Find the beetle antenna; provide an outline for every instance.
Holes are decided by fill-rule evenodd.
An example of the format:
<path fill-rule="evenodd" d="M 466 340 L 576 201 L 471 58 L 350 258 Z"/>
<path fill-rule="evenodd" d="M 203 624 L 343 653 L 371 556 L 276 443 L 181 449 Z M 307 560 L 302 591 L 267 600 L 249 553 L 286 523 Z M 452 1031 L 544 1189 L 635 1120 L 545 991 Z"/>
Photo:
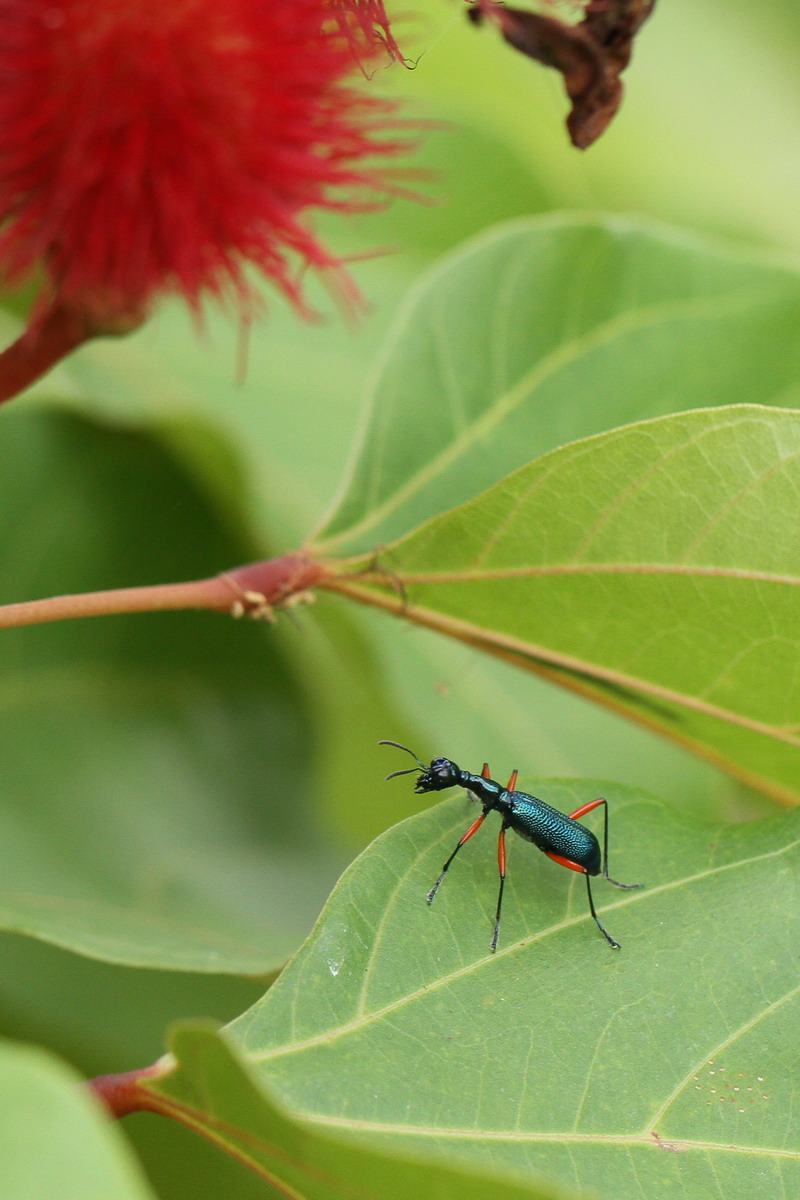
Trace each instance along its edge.
<path fill-rule="evenodd" d="M 396 777 L 419 772 L 422 769 L 418 767 L 394 771 L 386 776 L 385 780 L 389 780 Z"/>
<path fill-rule="evenodd" d="M 386 776 L 386 780 L 403 775 L 414 773 L 418 769 L 424 771 L 428 770 L 427 765 L 423 763 L 409 748 L 391 740 L 382 740 L 377 744 L 385 745 L 400 749 L 410 754 L 417 762 L 419 768 L 412 768 L 396 771 Z"/>

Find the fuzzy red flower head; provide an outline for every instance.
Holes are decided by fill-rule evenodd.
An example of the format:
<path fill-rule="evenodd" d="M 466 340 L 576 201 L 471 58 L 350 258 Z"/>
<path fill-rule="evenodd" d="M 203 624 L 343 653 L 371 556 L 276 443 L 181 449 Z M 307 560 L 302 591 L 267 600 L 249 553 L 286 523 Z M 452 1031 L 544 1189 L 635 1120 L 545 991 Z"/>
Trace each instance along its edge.
<path fill-rule="evenodd" d="M 384 184 L 363 165 L 367 156 L 393 154 L 399 146 L 382 135 L 386 107 L 347 82 L 379 54 L 396 53 L 381 0 L 51 0 L 0 0 L 0 268 L 13 279 L 42 263 L 60 302 L 101 322 L 143 313 L 158 292 L 178 291 L 195 307 L 205 292 L 251 298 L 242 268 L 251 261 L 299 305 L 296 261 L 321 269 L 341 266 L 314 236 L 307 222 L 313 209 L 361 210 Z"/>

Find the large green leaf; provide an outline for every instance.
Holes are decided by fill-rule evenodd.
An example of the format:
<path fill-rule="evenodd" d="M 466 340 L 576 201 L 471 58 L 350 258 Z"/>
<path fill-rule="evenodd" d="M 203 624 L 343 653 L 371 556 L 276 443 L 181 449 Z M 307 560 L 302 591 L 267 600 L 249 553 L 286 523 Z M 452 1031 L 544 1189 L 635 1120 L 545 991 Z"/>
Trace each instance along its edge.
<path fill-rule="evenodd" d="M 0 639 L 3 718 L 0 733 L 2 767 L 0 925 L 93 956 L 135 965 L 259 974 L 282 964 L 307 932 L 338 872 L 339 856 L 322 844 L 312 829 L 307 705 L 282 649 L 282 634 L 204 614 L 149 614 L 6 630 Z M 172 458 L 147 437 L 104 430 L 74 418 L 8 409 L 0 443 L 3 600 L 208 575 L 252 556 L 252 548 L 231 533 Z"/>
<path fill-rule="evenodd" d="M 137 1167 L 120 1131 L 112 1126 L 93 1099 L 79 1091 L 75 1074 L 53 1057 L 31 1047 L 2 1043 L 0 1047 L 0 1176 L 3 1200 L 104 1200 L 154 1200 L 154 1196 Z"/>
<path fill-rule="evenodd" d="M 146 1086 L 160 1097 L 165 1111 L 205 1135 L 249 1166 L 274 1186 L 276 1194 L 313 1200 L 405 1200 L 412 1195 L 422 1200 L 484 1200 L 488 1189 L 497 1200 L 568 1200 L 575 1194 L 541 1184 L 537 1174 L 529 1172 L 515 1180 L 513 1171 L 488 1172 L 485 1168 L 431 1162 L 424 1147 L 416 1156 L 397 1154 L 392 1147 L 377 1147 L 366 1138 L 318 1129 L 290 1117 L 244 1061 L 234 1042 L 196 1023 L 176 1029 L 171 1044 L 178 1067 L 165 1079 Z M 342 1078 L 329 1084 L 334 1091 L 342 1087 Z"/>
<path fill-rule="evenodd" d="M 402 611 L 404 615 L 584 691 L 709 757 L 768 793 L 795 802 L 800 794 L 800 691 L 797 686 L 800 628 L 797 585 L 800 581 L 800 525 L 796 518 L 800 479 L 800 413 L 745 406 L 688 413 L 634 425 L 568 446 L 526 466 L 474 500 L 431 521 L 383 552 L 389 570 L 370 591 L 356 577 L 347 586 L 356 597 Z"/>
<path fill-rule="evenodd" d="M 646 885 L 640 892 L 620 892 L 599 881 L 593 890 L 602 919 L 623 946 L 618 953 L 607 945 L 590 919 L 582 878 L 559 868 L 529 845 L 512 838 L 505 912 L 498 954 L 488 953 L 497 884 L 494 839 L 486 827 L 463 849 L 431 908 L 424 896 L 475 810 L 461 797 L 408 820 L 379 838 L 342 878 L 309 941 L 264 999 L 230 1028 L 249 1060 L 290 1110 L 319 1124 L 320 1133 L 368 1136 L 382 1149 L 433 1154 L 489 1169 L 537 1171 L 617 1200 L 664 1200 L 720 1194 L 731 1200 L 793 1196 L 800 1186 L 800 1134 L 790 1117 L 796 1093 L 796 1036 L 799 1014 L 800 812 L 749 825 L 719 827 L 676 818 L 668 805 L 630 789 L 598 781 L 533 781 L 529 789 L 566 811 L 599 794 L 610 800 L 610 869 L 617 878 Z M 198 1125 L 218 1131 L 232 1118 L 231 1084 L 196 1065 L 191 1074 Z M 244 1101 L 234 1136 L 256 1132 Z M 257 1136 L 272 1141 L 263 1122 Z"/>
<path fill-rule="evenodd" d="M 574 439 L 635 420 L 686 408 L 743 402 L 790 404 L 800 398 L 800 275 L 722 247 L 628 218 L 592 218 L 561 215 L 504 226 L 448 258 L 411 296 L 397 322 L 372 387 L 361 448 L 346 479 L 339 507 L 319 538 L 322 550 L 369 551 L 490 485 L 543 452 Z"/>

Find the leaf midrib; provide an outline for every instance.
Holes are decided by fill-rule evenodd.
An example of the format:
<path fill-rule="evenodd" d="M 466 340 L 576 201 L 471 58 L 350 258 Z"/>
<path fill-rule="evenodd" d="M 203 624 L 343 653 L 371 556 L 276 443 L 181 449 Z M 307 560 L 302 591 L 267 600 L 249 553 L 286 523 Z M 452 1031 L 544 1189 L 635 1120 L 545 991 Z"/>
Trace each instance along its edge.
<path fill-rule="evenodd" d="M 391 573 L 405 585 L 493 581 L 520 578 L 604 574 L 644 574 L 735 579 L 800 586 L 800 575 L 780 573 L 756 569 L 697 564 L 625 561 L 615 562 L 567 562 L 519 566 L 441 571 L 408 572 L 401 569 Z M 379 576 L 362 575 L 358 577 L 361 583 L 370 582 L 385 583 L 385 579 Z"/>
<path fill-rule="evenodd" d="M 653 1130 L 637 1134 L 619 1133 L 578 1133 L 571 1131 L 507 1131 L 391 1124 L 352 1118 L 335 1117 L 297 1110 L 296 1116 L 315 1125 L 357 1132 L 441 1139 L 463 1140 L 473 1142 L 536 1144 L 604 1145 L 646 1147 L 657 1149 L 659 1145 L 674 1152 L 697 1150 L 708 1152 L 726 1152 L 793 1160 L 800 1160 L 800 1151 L 774 1147 L 765 1147 L 679 1138 L 656 1139 Z"/>
<path fill-rule="evenodd" d="M 371 589 L 337 581 L 326 586 L 369 605 L 394 611 L 399 609 L 405 618 L 431 629 L 448 634 L 471 645 L 487 647 L 532 660 L 545 666 L 565 670 L 593 682 L 602 682 L 688 709 L 785 743 L 800 750 L 800 738 L 782 727 L 766 723 L 731 709 L 705 701 L 700 697 L 633 675 L 505 633 L 476 625 L 459 618 L 417 605 L 403 604 L 396 598 L 390 599 Z M 792 795 L 785 793 L 791 803 Z"/>

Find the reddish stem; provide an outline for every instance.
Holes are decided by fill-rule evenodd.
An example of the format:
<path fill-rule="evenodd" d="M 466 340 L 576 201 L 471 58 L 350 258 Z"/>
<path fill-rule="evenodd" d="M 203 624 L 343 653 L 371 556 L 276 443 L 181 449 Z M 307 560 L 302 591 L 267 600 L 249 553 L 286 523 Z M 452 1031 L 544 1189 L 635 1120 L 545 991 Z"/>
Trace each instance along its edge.
<path fill-rule="evenodd" d="M 273 559 L 249 564 L 204 580 L 171 584 L 165 584 L 61 596 L 0 606 L 0 628 L 14 627 L 58 620 L 114 614 L 189 608 L 206 609 L 236 615 L 269 616 L 271 608 L 291 603 L 292 598 L 329 577 L 330 570 L 301 551 Z"/>
<path fill-rule="evenodd" d="M 86 315 L 56 304 L 37 320 L 13 343 L 0 354 L 0 403 L 12 398 L 28 387 L 46 373 L 57 363 L 96 333 Z"/>
<path fill-rule="evenodd" d="M 157 1062 L 151 1066 L 125 1072 L 100 1076 L 88 1081 L 86 1085 L 106 1107 L 112 1116 L 119 1118 L 136 1111 L 146 1111 L 161 1112 L 162 1108 L 155 1094 L 140 1086 L 141 1081 L 166 1074 L 167 1067 L 162 1062 Z"/>

